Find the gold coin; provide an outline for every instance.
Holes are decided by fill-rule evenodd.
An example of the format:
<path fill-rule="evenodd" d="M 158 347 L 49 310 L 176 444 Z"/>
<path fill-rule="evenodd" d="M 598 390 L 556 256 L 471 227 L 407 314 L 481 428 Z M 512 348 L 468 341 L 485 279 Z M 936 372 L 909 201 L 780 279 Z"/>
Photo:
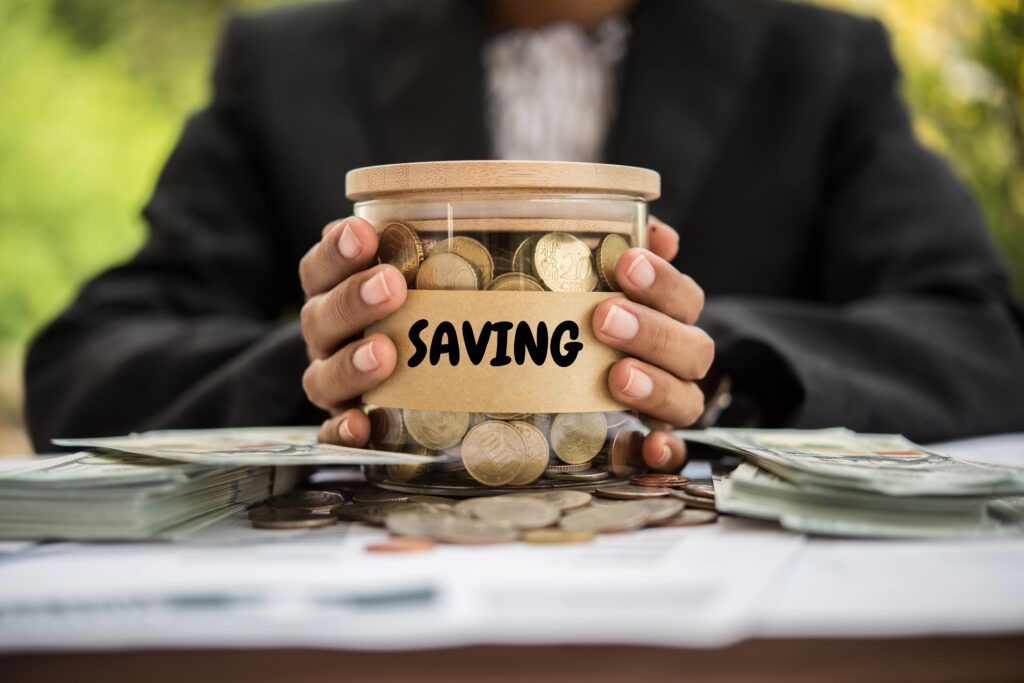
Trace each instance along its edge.
<path fill-rule="evenodd" d="M 561 528 L 568 531 L 587 531 L 597 533 L 623 531 L 639 528 L 645 525 L 648 516 L 646 510 L 641 506 L 630 503 L 625 503 L 613 506 L 586 507 L 569 513 L 561 518 L 560 523 Z"/>
<path fill-rule="evenodd" d="M 399 483 L 405 483 L 410 481 L 420 474 L 427 466 L 422 463 L 406 463 L 396 464 L 395 463 L 386 465 L 386 471 L 389 479 Z"/>
<path fill-rule="evenodd" d="M 536 279 L 529 275 L 514 272 L 501 275 L 494 279 L 487 287 L 487 291 L 508 291 L 531 292 L 544 292 L 544 288 Z"/>
<path fill-rule="evenodd" d="M 608 468 L 614 476 L 621 478 L 627 478 L 640 472 L 645 466 L 642 450 L 645 437 L 643 433 L 637 430 L 619 429 L 614 433 L 608 451 Z"/>
<path fill-rule="evenodd" d="M 394 222 L 387 225 L 380 233 L 378 239 L 378 257 L 381 263 L 386 263 L 395 266 L 404 276 L 409 286 L 414 285 L 420 264 L 424 256 L 424 251 L 422 243 L 415 231 L 402 223 Z"/>
<path fill-rule="evenodd" d="M 593 540 L 597 534 L 592 530 L 583 530 L 571 531 L 559 528 L 551 528 L 549 529 L 538 529 L 527 531 L 522 534 L 522 540 L 528 543 L 539 544 L 561 544 L 587 542 Z"/>
<path fill-rule="evenodd" d="M 533 425 L 522 421 L 511 421 L 510 424 L 519 431 L 526 445 L 524 463 L 522 470 L 509 484 L 514 485 L 525 485 L 534 482 L 544 474 L 549 460 L 549 444 L 543 433 Z"/>
<path fill-rule="evenodd" d="M 403 413 L 405 425 L 410 435 L 417 443 L 431 450 L 443 450 L 457 444 L 469 428 L 470 414 L 464 413 L 412 410 L 407 408 Z"/>
<path fill-rule="evenodd" d="M 536 274 L 533 260 L 535 247 L 543 235 L 538 234 L 527 238 L 521 242 L 515 250 L 512 259 L 512 269 L 517 272 L 528 276 L 532 276 Z"/>
<path fill-rule="evenodd" d="M 462 458 L 465 469 L 475 480 L 488 486 L 504 486 L 518 477 L 524 468 L 527 460 L 527 445 L 519 430 L 504 421 L 487 421 L 475 426 L 466 434 L 461 447 Z"/>
<path fill-rule="evenodd" d="M 615 270 L 617 262 L 623 253 L 629 248 L 629 244 L 621 235 L 611 234 L 604 237 L 597 249 L 595 260 L 597 267 L 597 273 L 600 280 L 607 288 L 616 291 L 620 291 L 615 275 Z"/>
<path fill-rule="evenodd" d="M 672 495 L 672 489 L 661 487 L 643 486 L 639 486 L 631 484 L 615 484 L 595 489 L 595 495 L 600 497 L 627 500 L 668 496 Z"/>
<path fill-rule="evenodd" d="M 584 507 L 592 502 L 592 495 L 586 492 L 572 490 L 568 491 L 535 491 L 510 494 L 503 497 L 510 498 L 521 498 L 539 500 L 551 504 L 563 512 L 574 509 Z"/>
<path fill-rule="evenodd" d="M 401 413 L 397 408 L 391 408 L 373 407 L 366 412 L 370 423 L 370 447 L 381 450 L 396 451 L 400 450 L 405 440 L 405 431 Z"/>
<path fill-rule="evenodd" d="M 508 421 L 520 420 L 524 420 L 532 416 L 530 413 L 485 413 L 486 418 Z"/>
<path fill-rule="evenodd" d="M 551 291 L 575 292 L 586 292 L 593 291 L 597 284 L 597 276 L 594 270 L 591 251 L 583 241 L 567 233 L 548 233 L 538 240 L 533 255 L 534 269 L 542 284 Z"/>
<path fill-rule="evenodd" d="M 601 450 L 607 437 L 607 423 L 604 413 L 594 412 L 590 413 L 561 413 L 554 418 L 551 428 L 551 441 L 552 447 L 559 459 L 570 464 L 584 463 L 593 459 Z"/>
<path fill-rule="evenodd" d="M 610 477 L 610 474 L 606 470 L 593 469 L 589 468 L 581 471 L 561 472 L 554 472 L 549 468 L 545 473 L 545 477 L 552 480 L 561 481 L 590 482 L 601 481 Z"/>
<path fill-rule="evenodd" d="M 475 518 L 503 526 L 509 526 L 513 528 L 523 530 L 547 527 L 557 522 L 561 515 L 560 509 L 545 501 L 541 500 L 501 495 L 481 499 L 479 503 L 472 508 L 472 513 Z"/>
<path fill-rule="evenodd" d="M 474 265 L 481 274 L 483 289 L 487 287 L 492 281 L 495 269 L 494 261 L 488 249 L 481 243 L 473 238 L 462 236 L 456 236 L 442 240 L 435 245 L 431 253 L 433 257 L 443 253 L 451 253 L 462 257 Z"/>
<path fill-rule="evenodd" d="M 470 262 L 457 254 L 445 252 L 446 253 L 432 253 L 421 265 L 416 275 L 415 283 L 416 289 L 427 290 L 466 290 L 473 291 L 482 289 L 482 277 L 479 270 Z"/>

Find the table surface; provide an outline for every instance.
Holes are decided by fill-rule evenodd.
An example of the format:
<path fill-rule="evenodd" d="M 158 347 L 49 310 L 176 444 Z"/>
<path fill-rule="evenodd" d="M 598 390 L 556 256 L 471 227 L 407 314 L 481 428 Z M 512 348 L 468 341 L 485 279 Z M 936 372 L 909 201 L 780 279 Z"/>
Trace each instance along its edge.
<path fill-rule="evenodd" d="M 771 552 L 778 551 L 780 571 L 757 590 L 757 609 L 744 614 L 740 641 L 698 643 L 700 630 L 682 628 L 672 647 L 644 647 L 650 629 L 612 646 L 589 634 L 590 643 L 562 644 L 549 632 L 527 643 L 520 632 L 503 645 L 490 645 L 487 636 L 426 648 L 402 643 L 380 651 L 387 641 L 379 640 L 368 650 L 343 641 L 333 644 L 293 637 L 284 629 L 279 638 L 211 640 L 209 648 L 199 649 L 186 637 L 161 639 L 160 622 L 140 640 L 124 646 L 101 638 L 85 646 L 41 633 L 32 652 L 14 652 L 0 657 L 0 679 L 24 681 L 85 680 L 170 680 L 322 681 L 342 679 L 404 680 L 437 671 L 447 680 L 520 680 L 528 677 L 575 681 L 680 679 L 680 673 L 705 682 L 738 680 L 835 681 L 1024 681 L 1024 582 L 1018 578 L 1024 562 L 1024 538 L 981 541 L 895 542 L 800 538 L 798 551 L 791 550 L 793 537 L 769 526 L 730 520 L 723 528 L 704 528 L 685 542 L 723 543 L 752 542 L 751 553 L 763 553 L 739 569 L 755 580 L 760 556 L 769 568 Z M 233 536 L 222 531 L 177 557 L 174 549 L 127 545 L 97 549 L 89 546 L 29 554 L 27 562 L 0 558 L 0 634 L 20 593 L 74 591 L 75 585 L 59 572 L 83 561 L 125 571 L 114 579 L 132 586 L 134 566 L 124 560 L 174 559 L 182 571 L 216 549 L 217 571 L 250 557 L 253 547 L 230 547 Z M 1024 460 L 1024 435 L 965 442 L 949 450 L 991 461 L 1007 462 Z M 678 609 L 671 627 L 691 626 L 702 617 Z M 632 580 L 660 567 L 656 557 L 644 571 L 627 573 Z M 286 553 L 312 553 L 322 546 L 298 545 Z M 655 600 L 661 595 L 656 584 L 649 592 L 632 594 Z M 651 583 L 664 579 L 650 574 Z"/>

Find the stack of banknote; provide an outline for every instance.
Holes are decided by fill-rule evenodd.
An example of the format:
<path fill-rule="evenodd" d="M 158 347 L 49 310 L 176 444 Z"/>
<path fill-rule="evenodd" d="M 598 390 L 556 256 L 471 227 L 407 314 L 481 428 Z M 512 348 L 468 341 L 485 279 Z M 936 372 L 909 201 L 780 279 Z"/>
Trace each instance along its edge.
<path fill-rule="evenodd" d="M 962 460 L 918 445 L 898 435 L 858 434 L 845 429 L 801 431 L 793 430 L 712 429 L 679 432 L 685 439 L 724 448 L 742 455 L 747 460 L 720 481 L 716 489 L 718 511 L 776 521 L 797 532 L 844 536 L 918 538 L 1024 534 L 1024 468 Z"/>
<path fill-rule="evenodd" d="M 316 443 L 316 428 L 299 427 L 151 432 L 120 437 L 58 441 L 58 445 L 92 449 L 64 455 L 0 461 L 0 539 L 134 540 L 179 538 L 266 499 L 272 492 L 286 490 L 295 482 L 296 465 L 347 464 L 383 464 L 420 462 L 422 455 L 383 454 Z"/>

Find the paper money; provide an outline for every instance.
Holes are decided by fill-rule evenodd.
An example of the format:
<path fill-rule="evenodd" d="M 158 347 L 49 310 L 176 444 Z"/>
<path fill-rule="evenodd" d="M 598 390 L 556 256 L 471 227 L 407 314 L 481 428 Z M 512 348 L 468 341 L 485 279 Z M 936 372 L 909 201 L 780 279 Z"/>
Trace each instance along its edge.
<path fill-rule="evenodd" d="M 219 466 L 350 465 L 382 465 L 432 462 L 432 458 L 428 456 L 346 447 L 317 443 L 317 427 L 272 427 L 268 428 L 233 428 L 225 429 L 153 431 L 117 437 L 73 439 L 54 439 L 54 445 L 78 448 L 102 448 L 197 464 Z"/>

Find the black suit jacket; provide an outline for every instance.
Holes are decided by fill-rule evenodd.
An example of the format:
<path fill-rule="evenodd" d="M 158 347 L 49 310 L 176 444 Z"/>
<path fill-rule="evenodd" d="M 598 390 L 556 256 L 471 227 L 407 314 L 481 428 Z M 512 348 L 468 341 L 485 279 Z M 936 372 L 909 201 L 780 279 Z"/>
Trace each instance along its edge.
<path fill-rule="evenodd" d="M 608 161 L 654 168 L 662 174 L 663 195 L 652 211 L 682 233 L 677 266 L 694 277 L 710 295 L 701 323 L 717 341 L 719 368 L 733 373 L 737 390 L 766 404 L 768 423 L 808 427 L 845 425 L 858 430 L 902 432 L 921 441 L 1024 428 L 1024 347 L 1021 323 L 1008 296 L 1007 279 L 973 202 L 945 165 L 917 143 L 897 93 L 897 71 L 880 24 L 810 7 L 765 0 L 641 0 L 631 19 L 633 32 L 618 115 L 608 144 Z M 98 276 L 32 346 L 27 363 L 27 418 L 36 448 L 47 449 L 51 437 L 113 434 L 143 429 L 292 423 L 319 419 L 299 386 L 306 359 L 295 315 L 302 302 L 296 265 L 328 221 L 351 213 L 343 192 L 345 171 L 370 164 L 488 157 L 480 55 L 488 28 L 471 0 L 353 0 L 233 20 L 222 40 L 210 106 L 190 118 L 144 212 L 151 228 L 147 243 L 130 262 Z"/>

